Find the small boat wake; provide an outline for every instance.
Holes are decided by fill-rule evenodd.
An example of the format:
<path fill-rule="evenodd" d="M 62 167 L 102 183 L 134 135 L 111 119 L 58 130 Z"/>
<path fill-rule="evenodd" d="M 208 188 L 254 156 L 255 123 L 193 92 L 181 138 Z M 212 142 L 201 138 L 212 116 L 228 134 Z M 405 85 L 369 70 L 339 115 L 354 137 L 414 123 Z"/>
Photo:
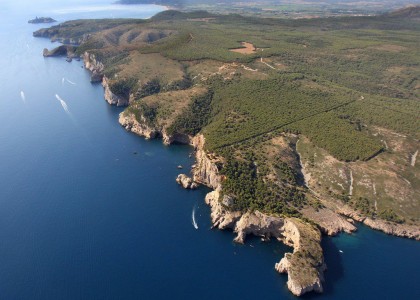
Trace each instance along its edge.
<path fill-rule="evenodd" d="M 338 251 L 341 253 L 343 253 L 343 251 L 341 250 Z"/>
<path fill-rule="evenodd" d="M 66 82 L 72 85 L 76 85 L 76 83 L 71 81 L 72 80 L 66 79 L 68 78 L 63 77 L 61 83 L 62 81 L 62 85 L 64 85 L 65 81 Z"/>
<path fill-rule="evenodd" d="M 62 106 L 66 113 L 70 114 L 70 112 L 66 103 L 57 93 L 55 96 L 57 99 L 58 100 L 59 100 Z"/>
<path fill-rule="evenodd" d="M 66 81 L 72 85 L 76 85 L 77 84 L 73 82 L 68 79 L 65 79 Z"/>
<path fill-rule="evenodd" d="M 24 104 L 25 102 L 26 104 L 26 99 L 25 95 L 23 91 L 21 91 L 20 94 L 21 98 Z"/>
<path fill-rule="evenodd" d="M 198 225 L 195 218 L 196 207 L 194 206 L 192 213 L 192 223 L 195 229 L 198 229 Z"/>

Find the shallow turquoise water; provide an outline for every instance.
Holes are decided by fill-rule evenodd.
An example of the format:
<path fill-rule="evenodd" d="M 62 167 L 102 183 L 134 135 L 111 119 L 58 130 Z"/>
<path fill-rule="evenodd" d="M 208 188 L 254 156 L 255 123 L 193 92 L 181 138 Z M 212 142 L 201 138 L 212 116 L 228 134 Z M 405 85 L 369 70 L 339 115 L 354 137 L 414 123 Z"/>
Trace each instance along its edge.
<path fill-rule="evenodd" d="M 105 104 L 102 86 L 89 84 L 89 75 L 78 62 L 67 63 L 63 58 L 44 59 L 41 54 L 44 47 L 54 47 L 47 39 L 34 39 L 31 32 L 46 25 L 30 25 L 25 22 L 36 15 L 51 16 L 60 21 L 77 18 L 112 17 L 149 17 L 161 9 L 155 6 L 123 8 L 98 1 L 69 1 L 64 6 L 49 0 L 36 6 L 9 1 L 0 4 L 3 16 L 0 20 L 0 79 L 2 93 L 0 103 L 0 299 L 224 299 L 293 299 L 285 286 L 287 277 L 275 273 L 274 265 L 288 249 L 279 243 L 266 244 L 252 237 L 245 246 L 232 243 L 233 233 L 210 230 L 209 210 L 204 204 L 205 187 L 193 192 L 179 188 L 174 180 L 179 171 L 175 166 L 182 164 L 186 171 L 193 162 L 188 156 L 192 149 L 186 146 L 165 147 L 158 141 L 148 141 L 122 130 L 117 121 L 121 109 Z M 325 295 L 310 295 L 304 298 L 337 299 L 419 299 L 420 243 L 392 237 L 361 227 L 357 235 L 323 239 L 328 267 Z M 198 230 L 193 227 L 191 217 L 195 207 Z M 79 2 L 76 9 L 70 4 Z"/>

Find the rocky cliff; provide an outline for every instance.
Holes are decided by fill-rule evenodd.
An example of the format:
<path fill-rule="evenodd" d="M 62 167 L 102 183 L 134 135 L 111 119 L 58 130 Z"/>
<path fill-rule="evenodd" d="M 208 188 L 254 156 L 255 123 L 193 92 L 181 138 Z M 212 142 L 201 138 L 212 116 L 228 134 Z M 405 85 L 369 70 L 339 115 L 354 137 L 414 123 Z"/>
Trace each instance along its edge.
<path fill-rule="evenodd" d="M 204 149 L 205 140 L 204 135 L 200 134 L 192 139 L 192 145 L 194 146 L 195 150 L 196 163 L 193 167 L 193 175 L 194 181 L 201 183 L 213 189 L 216 189 L 221 186 L 222 177 L 220 176 L 218 167 L 218 163 L 222 162 L 222 159 L 215 156 L 207 153 Z"/>
<path fill-rule="evenodd" d="M 379 230 L 387 234 L 402 237 L 420 240 L 420 229 L 418 226 L 405 224 L 398 224 L 379 219 L 373 219 L 369 217 L 364 216 L 352 208 L 346 205 L 345 205 L 338 208 L 338 213 L 353 219 L 364 224 L 372 229 Z"/>
<path fill-rule="evenodd" d="M 102 81 L 102 85 L 104 88 L 104 97 L 107 102 L 111 105 L 122 106 L 127 106 L 129 103 L 129 99 L 124 98 L 117 95 L 112 92 L 110 87 L 108 78 L 105 76 L 103 76 Z"/>
<path fill-rule="evenodd" d="M 119 123 L 128 131 L 130 131 L 136 134 L 144 137 L 147 139 L 153 139 L 159 136 L 160 132 L 156 129 L 149 126 L 144 122 L 141 123 L 137 121 L 135 115 L 125 111 L 126 112 L 122 112 L 119 116 Z"/>
<path fill-rule="evenodd" d="M 276 216 L 270 216 L 257 211 L 244 213 L 229 209 L 233 201 L 231 196 L 222 194 L 222 177 L 217 166 L 222 160 L 204 151 L 205 136 L 198 135 L 192 141 L 196 151 L 196 164 L 193 169 L 194 180 L 215 190 L 206 195 L 205 201 L 211 208 L 211 216 L 213 228 L 224 229 L 231 229 L 236 233 L 235 242 L 244 243 L 247 235 L 261 236 L 265 241 L 273 238 L 294 248 L 293 253 L 286 253 L 284 257 L 275 267 L 279 273 L 288 273 L 288 288 L 295 295 L 299 296 L 311 291 L 319 292 L 323 291 L 322 285 L 323 275 L 325 268 L 322 249 L 320 245 L 321 235 L 318 229 L 309 224 L 294 218 L 284 218 Z"/>
<path fill-rule="evenodd" d="M 283 242 L 294 248 L 293 253 L 286 253 L 279 263 L 275 265 L 276 270 L 281 273 L 288 273 L 288 280 L 287 284 L 288 288 L 294 295 L 299 296 L 311 291 L 319 292 L 323 292 L 322 282 L 323 280 L 323 273 L 326 268 L 323 258 L 322 249 L 320 245 L 321 239 L 320 231 L 308 224 L 294 218 L 288 218 L 284 220 L 284 225 L 282 228 Z"/>
<path fill-rule="evenodd" d="M 104 67 L 103 63 L 97 60 L 95 55 L 91 53 L 85 52 L 83 55 L 83 59 L 85 66 L 85 68 L 89 70 L 91 73 L 91 77 L 90 81 L 93 82 L 102 82 L 104 75 Z"/>
<path fill-rule="evenodd" d="M 96 58 L 95 54 L 90 53 L 86 51 L 83 55 L 83 59 L 85 66 L 85 68 L 91 72 L 91 76 L 90 80 L 92 83 L 101 82 L 104 89 L 104 97 L 107 102 L 111 105 L 122 106 L 126 106 L 130 103 L 130 99 L 125 98 L 117 95 L 112 92 L 110 87 L 109 80 L 104 74 L 105 67 L 103 63 Z"/>
<path fill-rule="evenodd" d="M 165 145 L 176 144 L 192 144 L 192 138 L 185 134 L 176 133 L 172 134 L 168 134 L 165 128 L 159 128 L 152 126 L 148 125 L 144 116 L 140 116 L 140 123 L 133 112 L 126 110 L 120 114 L 119 119 L 119 123 L 127 130 L 144 137 L 148 139 L 161 138 Z M 104 97 L 107 98 L 107 96 Z"/>
<path fill-rule="evenodd" d="M 66 45 L 61 45 L 51 50 L 49 50 L 46 48 L 43 49 L 43 56 L 46 57 L 62 56 L 75 57 L 76 46 Z"/>
<path fill-rule="evenodd" d="M 275 269 L 281 273 L 288 273 L 288 280 L 287 285 L 289 289 L 294 295 L 299 296 L 311 291 L 322 292 L 323 273 L 326 268 L 323 258 L 323 253 L 320 245 L 321 237 L 319 230 L 311 225 L 294 218 L 283 218 L 264 214 L 258 211 L 244 213 L 229 210 L 227 205 L 229 204 L 228 196 L 222 196 L 220 188 L 206 195 L 205 201 L 211 208 L 211 216 L 213 227 L 221 229 L 232 229 L 237 235 L 233 241 L 244 244 L 247 235 L 253 235 L 263 237 L 264 241 L 273 238 L 294 248 L 293 253 L 286 253 L 279 263 L 275 264 Z"/>

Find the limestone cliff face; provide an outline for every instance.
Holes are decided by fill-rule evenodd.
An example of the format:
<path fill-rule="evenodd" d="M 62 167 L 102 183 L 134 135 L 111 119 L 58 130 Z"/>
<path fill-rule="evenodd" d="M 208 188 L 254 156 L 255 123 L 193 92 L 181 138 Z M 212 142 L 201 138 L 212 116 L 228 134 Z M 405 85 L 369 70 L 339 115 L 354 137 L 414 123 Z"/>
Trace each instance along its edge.
<path fill-rule="evenodd" d="M 104 89 L 104 97 L 107 102 L 111 105 L 122 106 L 126 106 L 129 104 L 129 100 L 114 94 L 111 90 L 109 84 L 109 80 L 104 74 L 104 70 L 105 68 L 102 62 L 99 61 L 93 53 L 85 52 L 83 56 L 85 67 L 87 69 L 91 72 L 91 78 L 90 80 L 92 83 L 101 82 Z"/>
<path fill-rule="evenodd" d="M 206 204 L 211 207 L 211 216 L 213 228 L 226 229 L 234 229 L 237 222 L 241 217 L 242 214 L 239 212 L 233 212 L 228 210 L 222 203 L 219 199 L 221 198 L 220 189 L 215 189 L 217 190 L 211 192 L 206 195 L 205 200 Z"/>
<path fill-rule="evenodd" d="M 173 135 L 168 134 L 166 130 L 164 129 L 161 130 L 162 134 L 162 138 L 163 142 L 165 145 L 178 144 L 191 144 L 192 137 L 186 134 L 177 133 L 171 134 Z"/>
<path fill-rule="evenodd" d="M 348 206 L 343 206 L 339 208 L 338 213 L 344 215 L 364 224 L 372 229 L 379 230 L 387 234 L 418 240 L 420 240 L 420 228 L 414 225 L 400 224 L 393 223 L 378 219 L 373 219 L 362 215 L 353 209 Z"/>
<path fill-rule="evenodd" d="M 283 235 L 284 231 L 283 228 L 285 219 L 277 217 L 269 216 L 258 211 L 254 212 L 248 212 L 242 215 L 235 227 L 235 233 L 237 233 L 237 238 L 236 236 L 235 241 L 240 243 L 244 243 L 246 236 L 250 234 L 263 237 L 266 239 L 275 238 L 278 240 L 282 241 L 284 236 Z"/>
<path fill-rule="evenodd" d="M 324 277 L 323 274 L 326 268 L 323 258 L 322 249 L 320 245 L 321 240 L 321 236 L 318 230 L 303 222 L 297 219 L 291 218 L 285 219 L 283 229 L 284 243 L 294 248 L 293 253 L 286 253 L 279 263 L 275 264 L 275 269 L 281 273 L 288 273 L 288 288 L 294 295 L 299 296 L 312 291 L 319 292 L 323 292 L 322 282 Z"/>
<path fill-rule="evenodd" d="M 159 136 L 159 131 L 146 125 L 145 121 L 141 123 L 137 121 L 134 114 L 133 114 L 122 112 L 119 116 L 119 123 L 127 130 L 144 137 L 147 139 L 153 139 Z"/>
<path fill-rule="evenodd" d="M 119 122 L 125 129 L 145 138 L 150 139 L 158 138 L 162 138 L 164 144 L 168 145 L 176 143 L 177 144 L 191 144 L 192 138 L 185 134 L 181 134 L 177 133 L 170 135 L 166 132 L 165 128 L 159 128 L 147 125 L 146 119 L 142 115 L 140 118 L 140 123 L 136 118 L 134 114 L 127 111 L 123 111 L 119 116 Z"/>
<path fill-rule="evenodd" d="M 107 77 L 105 76 L 104 75 L 102 81 L 102 85 L 104 88 L 104 97 L 107 102 L 111 105 L 122 106 L 126 106 L 129 104 L 129 100 L 114 94 L 111 90 L 109 86 L 109 81 Z"/>
<path fill-rule="evenodd" d="M 195 148 L 196 152 L 195 154 L 196 158 L 196 163 L 193 169 L 193 173 L 194 181 L 201 183 L 213 189 L 216 189 L 221 186 L 221 178 L 217 164 L 221 160 L 211 156 L 204 150 L 204 146 L 205 140 L 204 136 L 200 134 L 193 138 L 192 144 Z"/>
<path fill-rule="evenodd" d="M 103 63 L 97 60 L 95 55 L 87 52 L 86 51 L 83 55 L 83 59 L 85 66 L 85 68 L 89 70 L 91 73 L 91 82 L 102 82 L 102 80 L 104 76 L 104 67 Z"/>

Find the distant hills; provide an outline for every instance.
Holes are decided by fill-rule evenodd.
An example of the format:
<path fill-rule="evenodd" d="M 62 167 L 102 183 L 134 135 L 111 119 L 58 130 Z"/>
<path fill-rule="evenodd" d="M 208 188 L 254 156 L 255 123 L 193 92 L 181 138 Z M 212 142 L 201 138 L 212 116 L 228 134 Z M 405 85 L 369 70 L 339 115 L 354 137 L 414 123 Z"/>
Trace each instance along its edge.
<path fill-rule="evenodd" d="M 420 18 L 420 6 L 408 6 L 410 7 L 403 8 L 392 12 L 388 14 L 389 16 L 403 18 L 410 18 L 414 19 L 416 18 Z"/>
<path fill-rule="evenodd" d="M 303 17 L 299 14 L 309 14 L 314 13 L 314 15 L 320 17 L 325 16 L 350 15 L 359 15 L 382 14 L 388 12 L 392 16 L 406 16 L 412 18 L 418 18 L 419 14 L 420 0 L 372 0 L 364 4 L 355 0 L 307 0 L 303 2 L 298 1 L 294 3 L 289 0 L 216 0 L 218 1 L 210 0 L 118 0 L 117 3 L 122 4 L 152 4 L 168 6 L 183 10 L 199 10 L 203 8 L 212 12 L 221 13 L 238 13 L 242 14 L 253 15 L 257 12 L 262 16 L 272 17 L 278 14 L 284 14 L 297 13 L 296 17 Z M 396 12 L 395 10 L 402 8 L 404 8 Z"/>
<path fill-rule="evenodd" d="M 258 2 L 258 0 L 220 0 L 216 1 L 212 0 L 118 0 L 117 3 L 124 4 L 143 4 L 178 5 L 205 4 L 209 4 L 222 3 L 226 4 L 231 3 L 244 3 L 267 4 L 290 4 L 290 1 L 284 1 L 280 0 L 274 1 L 266 0 Z M 400 6 L 404 6 L 412 4 L 416 5 L 420 4 L 420 0 L 373 0 L 369 3 L 378 3 L 386 5 L 391 8 L 396 6 L 397 4 Z M 351 5 L 356 3 L 358 1 L 352 0 L 325 0 L 321 3 L 328 4 L 336 4 Z M 319 4 L 320 0 L 308 0 L 303 3 L 308 4 Z"/>

